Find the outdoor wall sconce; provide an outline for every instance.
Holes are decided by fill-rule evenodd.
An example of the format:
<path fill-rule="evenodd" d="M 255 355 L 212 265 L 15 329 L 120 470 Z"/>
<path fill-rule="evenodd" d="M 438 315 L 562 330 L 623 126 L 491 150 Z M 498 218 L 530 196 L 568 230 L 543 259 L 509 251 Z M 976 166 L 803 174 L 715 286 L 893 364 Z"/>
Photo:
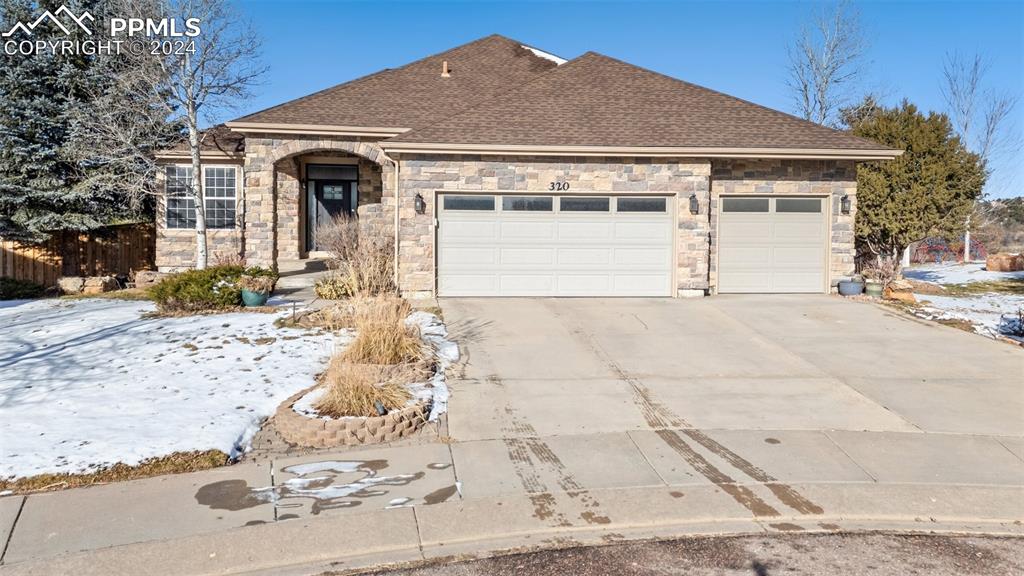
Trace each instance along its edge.
<path fill-rule="evenodd" d="M 699 202 L 696 194 L 692 194 L 689 199 L 689 209 L 691 213 L 695 215 L 699 213 Z"/>
<path fill-rule="evenodd" d="M 844 216 L 850 214 L 851 208 L 851 201 L 849 195 L 844 195 L 841 199 L 841 212 Z"/>
<path fill-rule="evenodd" d="M 415 200 L 415 212 L 418 214 L 424 214 L 426 210 L 426 206 L 424 198 L 421 194 L 417 193 Z"/>

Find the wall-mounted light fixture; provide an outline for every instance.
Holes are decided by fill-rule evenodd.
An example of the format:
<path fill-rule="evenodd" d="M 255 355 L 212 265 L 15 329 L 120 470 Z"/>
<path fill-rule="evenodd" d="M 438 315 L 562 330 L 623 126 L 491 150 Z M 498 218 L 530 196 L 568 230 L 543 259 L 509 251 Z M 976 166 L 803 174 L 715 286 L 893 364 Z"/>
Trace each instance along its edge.
<path fill-rule="evenodd" d="M 425 200 L 421 194 L 417 193 L 415 199 L 415 210 L 417 214 L 424 214 L 426 209 Z"/>
<path fill-rule="evenodd" d="M 699 213 L 699 202 L 696 194 L 692 194 L 689 199 L 689 209 L 691 213 L 695 215 Z"/>
<path fill-rule="evenodd" d="M 851 200 L 848 195 L 844 195 L 841 199 L 840 206 L 842 214 L 846 215 L 850 214 L 851 208 Z"/>

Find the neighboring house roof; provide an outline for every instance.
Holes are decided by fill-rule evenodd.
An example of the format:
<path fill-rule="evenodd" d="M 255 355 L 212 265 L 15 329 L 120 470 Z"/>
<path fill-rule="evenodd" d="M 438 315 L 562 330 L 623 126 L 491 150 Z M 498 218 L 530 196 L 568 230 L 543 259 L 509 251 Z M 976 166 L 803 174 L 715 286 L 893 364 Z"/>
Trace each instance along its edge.
<path fill-rule="evenodd" d="M 477 103 L 500 94 L 531 80 L 557 66 L 559 59 L 499 35 L 492 35 L 394 69 L 388 69 L 240 118 L 229 123 L 251 129 L 250 124 L 388 128 L 393 134 L 435 123 Z M 451 73 L 449 77 L 442 77 L 442 66 L 446 60 Z"/>
<path fill-rule="evenodd" d="M 433 124 L 394 137 L 381 144 L 388 150 L 436 149 L 478 151 L 501 148 L 511 151 L 573 148 L 704 149 L 710 151 L 787 149 L 783 152 L 799 150 L 884 151 L 888 157 L 895 154 L 878 143 L 809 122 L 802 119 L 598 54 L 591 51 L 525 84 Z"/>
<path fill-rule="evenodd" d="M 203 158 L 233 158 L 240 159 L 244 158 L 245 146 L 245 135 L 233 131 L 226 126 L 222 124 L 200 131 L 200 153 Z M 184 138 L 173 147 L 162 151 L 158 154 L 158 158 L 171 159 L 190 158 L 190 148 L 187 138 Z"/>

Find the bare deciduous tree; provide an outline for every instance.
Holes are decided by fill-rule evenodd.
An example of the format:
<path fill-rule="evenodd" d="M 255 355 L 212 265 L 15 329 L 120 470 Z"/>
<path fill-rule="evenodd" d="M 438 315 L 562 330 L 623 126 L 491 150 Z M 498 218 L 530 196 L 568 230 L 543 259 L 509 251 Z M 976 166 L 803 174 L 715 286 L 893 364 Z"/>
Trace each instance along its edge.
<path fill-rule="evenodd" d="M 798 38 L 789 49 L 789 75 L 788 84 L 796 101 L 798 112 L 803 118 L 823 125 L 836 126 L 839 122 L 839 110 L 848 102 L 857 83 L 863 72 L 863 62 L 867 45 L 861 27 L 859 15 L 850 3 L 845 0 L 829 8 L 823 8 L 805 23 Z"/>
<path fill-rule="evenodd" d="M 969 57 L 957 52 L 947 53 L 943 67 L 943 80 L 941 91 L 946 102 L 948 114 L 957 132 L 964 144 L 980 156 L 986 179 L 992 175 L 992 158 L 1017 146 L 1008 122 L 1017 103 L 1016 97 L 985 88 L 985 76 L 990 66 L 979 53 Z M 975 210 L 966 220 L 964 239 L 965 246 L 964 261 L 970 261 L 971 229 L 985 225 L 984 209 L 976 203 Z M 978 190 L 978 203 L 983 199 L 982 191 Z"/>

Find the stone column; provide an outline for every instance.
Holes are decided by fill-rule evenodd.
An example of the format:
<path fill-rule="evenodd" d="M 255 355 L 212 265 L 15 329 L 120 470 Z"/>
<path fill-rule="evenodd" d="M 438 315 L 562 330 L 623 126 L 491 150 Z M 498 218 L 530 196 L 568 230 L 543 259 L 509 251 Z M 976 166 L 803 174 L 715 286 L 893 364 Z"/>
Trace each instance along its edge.
<path fill-rule="evenodd" d="M 275 228 L 277 232 L 277 258 L 284 260 L 296 260 L 300 258 L 301 251 L 299 229 L 299 198 L 301 186 L 297 164 L 293 157 L 276 162 L 275 167 L 275 173 L 274 177 L 276 192 L 276 219 Z"/>

